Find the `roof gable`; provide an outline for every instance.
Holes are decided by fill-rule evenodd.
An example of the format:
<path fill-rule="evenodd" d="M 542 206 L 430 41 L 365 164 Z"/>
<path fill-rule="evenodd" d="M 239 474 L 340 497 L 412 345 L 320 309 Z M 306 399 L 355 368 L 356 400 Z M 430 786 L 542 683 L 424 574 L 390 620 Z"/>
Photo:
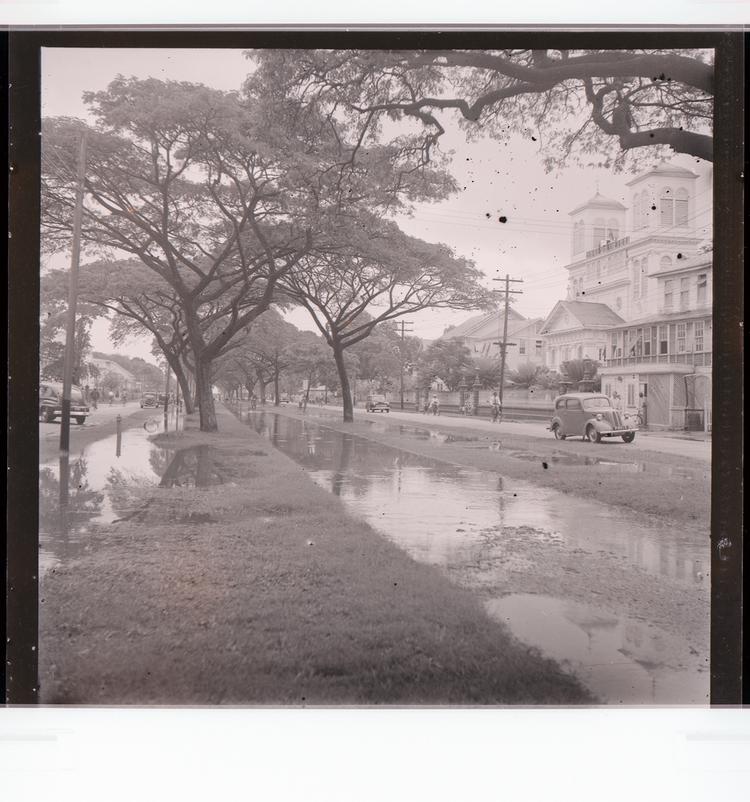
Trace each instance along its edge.
<path fill-rule="evenodd" d="M 621 325 L 626 322 L 606 304 L 594 302 L 568 301 L 558 301 L 542 325 L 541 332 L 547 333 L 587 328 L 606 328 Z"/>

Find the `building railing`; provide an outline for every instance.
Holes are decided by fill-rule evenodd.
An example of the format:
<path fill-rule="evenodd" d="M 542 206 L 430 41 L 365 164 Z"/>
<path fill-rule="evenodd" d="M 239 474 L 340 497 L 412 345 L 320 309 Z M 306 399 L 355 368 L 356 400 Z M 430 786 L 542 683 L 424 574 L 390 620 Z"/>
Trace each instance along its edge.
<path fill-rule="evenodd" d="M 603 253 L 606 253 L 616 249 L 629 243 L 630 239 L 629 235 L 619 239 L 607 242 L 591 250 L 586 250 L 586 258 L 594 257 Z"/>
<path fill-rule="evenodd" d="M 679 364 L 690 365 L 698 367 L 712 366 L 712 352 L 703 352 L 701 353 L 688 353 L 632 356 L 611 358 L 605 360 L 606 367 L 627 366 L 641 364 Z"/>

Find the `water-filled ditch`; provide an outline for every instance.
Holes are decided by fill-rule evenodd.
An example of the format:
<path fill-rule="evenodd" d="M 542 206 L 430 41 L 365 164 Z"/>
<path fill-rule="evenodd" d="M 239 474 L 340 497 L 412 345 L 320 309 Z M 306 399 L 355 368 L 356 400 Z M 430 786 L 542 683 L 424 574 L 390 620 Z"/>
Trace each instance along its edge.
<path fill-rule="evenodd" d="M 638 595 L 637 587 L 672 588 L 687 595 L 707 587 L 708 541 L 665 523 L 647 523 L 605 505 L 485 471 L 459 467 L 304 420 L 261 412 L 247 414 L 246 421 L 278 448 L 305 468 L 314 482 L 340 497 L 355 515 L 360 516 L 418 560 L 440 566 L 452 579 L 481 593 L 490 614 L 506 623 L 517 636 L 569 666 L 605 701 L 629 703 L 705 703 L 708 685 L 705 656 L 688 643 L 686 638 L 654 623 L 647 608 L 636 614 L 617 613 L 617 602 L 603 597 L 586 575 L 588 570 L 613 570 L 619 578 L 633 576 L 632 594 Z M 544 585 L 546 592 L 523 593 L 524 575 L 537 587 L 540 566 L 556 559 L 566 566 L 573 557 L 573 567 L 560 568 L 561 580 Z"/>

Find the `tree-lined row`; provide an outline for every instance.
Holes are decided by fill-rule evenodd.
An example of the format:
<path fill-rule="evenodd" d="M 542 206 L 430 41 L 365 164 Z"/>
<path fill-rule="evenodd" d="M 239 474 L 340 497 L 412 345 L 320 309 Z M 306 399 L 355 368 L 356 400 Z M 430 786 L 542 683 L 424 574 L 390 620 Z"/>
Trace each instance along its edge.
<path fill-rule="evenodd" d="M 194 379 L 202 430 L 217 429 L 211 388 L 214 363 L 234 351 L 238 337 L 273 306 L 282 309 L 296 303 L 307 309 L 332 352 L 344 391 L 345 419 L 352 419 L 344 351 L 369 335 L 377 325 L 432 305 L 474 309 L 491 302 L 475 267 L 446 248 L 406 236 L 388 216 L 407 209 L 412 201 L 442 198 L 454 188 L 449 174 L 424 162 L 422 154 L 397 138 L 382 144 L 375 130 L 353 141 L 349 125 L 307 103 L 291 100 L 285 104 L 256 87 L 241 94 L 220 92 L 199 85 L 119 78 L 105 91 L 86 96 L 97 127 L 89 128 L 76 119 L 46 119 L 43 128 L 43 248 L 49 253 L 69 246 L 75 181 L 72 168 L 83 129 L 87 129 L 86 198 L 82 237 L 86 253 L 100 257 L 81 268 L 81 300 L 115 314 L 115 333 L 150 332 L 176 375 L 187 398 L 188 374 Z M 64 276 L 51 274 L 47 282 L 65 284 Z"/>
<path fill-rule="evenodd" d="M 468 136 L 486 133 L 502 141 L 514 134 L 546 136 L 544 153 L 548 167 L 562 162 L 576 149 L 585 158 L 606 152 L 613 141 L 620 143 L 609 163 L 620 164 L 622 155 L 648 145 L 660 145 L 701 158 L 711 159 L 712 69 L 708 54 L 698 51 L 513 50 L 436 51 L 267 50 L 248 53 L 254 68 L 239 92 L 222 92 L 199 84 L 117 77 L 105 91 L 84 94 L 94 126 L 69 118 L 45 119 L 42 134 L 42 246 L 47 254 L 69 248 L 75 193 L 75 164 L 81 136 L 87 136 L 82 241 L 88 261 L 81 275 L 82 302 L 113 316 L 114 337 L 148 331 L 177 377 L 187 402 L 192 376 L 202 430 L 217 429 L 211 387 L 216 365 L 238 357 L 243 340 L 264 315 L 267 328 L 282 324 L 268 312 L 298 306 L 305 308 L 331 352 L 342 389 L 345 420 L 352 420 L 347 353 L 389 322 L 426 308 L 482 309 L 493 303 L 476 267 L 444 246 L 409 237 L 394 223 L 394 215 L 409 212 L 415 202 L 443 200 L 459 189 L 439 148 L 447 113 L 458 117 Z M 50 275 L 50 285 L 65 284 L 62 276 Z"/>

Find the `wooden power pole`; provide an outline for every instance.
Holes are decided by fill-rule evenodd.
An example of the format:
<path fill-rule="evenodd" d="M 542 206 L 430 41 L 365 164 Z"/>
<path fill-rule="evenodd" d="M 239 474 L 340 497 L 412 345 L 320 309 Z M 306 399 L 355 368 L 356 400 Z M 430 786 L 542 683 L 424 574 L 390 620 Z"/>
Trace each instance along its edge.
<path fill-rule="evenodd" d="M 400 348 L 400 409 L 404 410 L 404 348 L 405 332 L 413 332 L 412 328 L 406 330 L 406 326 L 412 327 L 414 322 L 402 321 L 397 322 L 397 327 L 400 326 L 401 345 Z"/>
<path fill-rule="evenodd" d="M 493 279 L 497 281 L 505 281 L 505 289 L 495 292 L 504 294 L 504 300 L 503 331 L 502 340 L 497 343 L 501 350 L 501 363 L 499 385 L 498 392 L 501 405 L 503 400 L 503 392 L 506 362 L 507 347 L 516 343 L 508 343 L 507 339 L 508 317 L 510 298 L 510 294 L 522 294 L 522 290 L 510 290 L 510 282 L 523 283 L 522 279 L 511 279 L 508 273 L 504 279 Z"/>
<path fill-rule="evenodd" d="M 75 331 L 80 253 L 86 155 L 86 132 L 84 128 L 81 137 L 77 170 L 76 191 L 73 225 L 73 240 L 72 245 L 65 347 L 64 353 L 60 443 L 61 457 L 67 458 L 69 450 L 71 397 L 71 389 L 75 356 Z"/>

